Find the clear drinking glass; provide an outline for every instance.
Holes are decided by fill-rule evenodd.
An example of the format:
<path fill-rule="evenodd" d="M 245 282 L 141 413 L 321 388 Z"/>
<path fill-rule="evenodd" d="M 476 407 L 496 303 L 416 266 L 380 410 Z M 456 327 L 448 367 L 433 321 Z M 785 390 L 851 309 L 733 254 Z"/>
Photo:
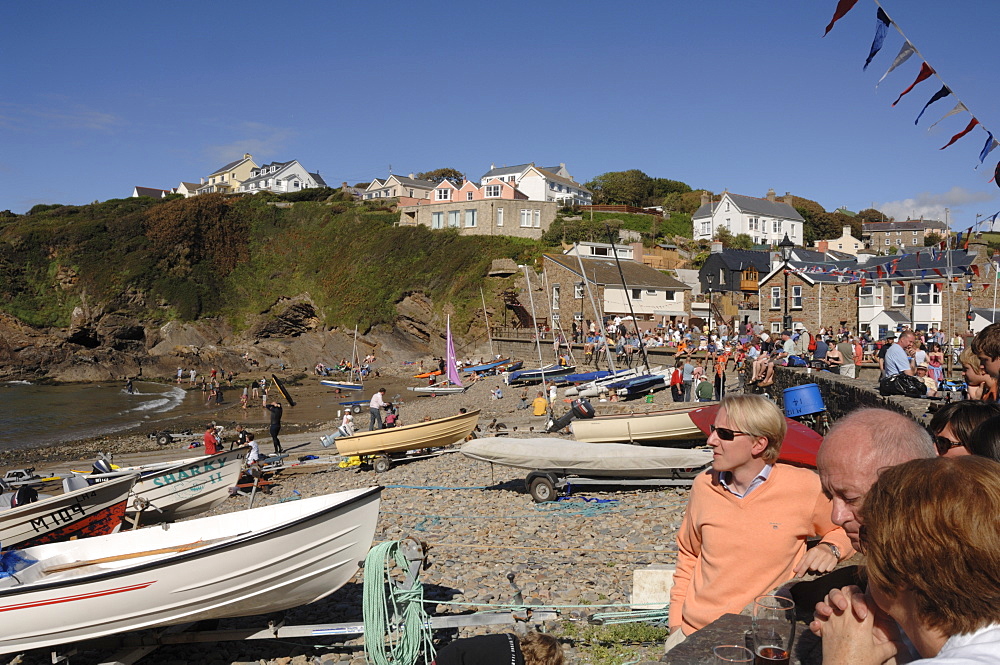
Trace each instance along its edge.
<path fill-rule="evenodd" d="M 752 632 L 756 665 L 788 665 L 795 629 L 795 606 L 791 599 L 775 595 L 762 595 L 755 599 L 753 609 Z"/>
<path fill-rule="evenodd" d="M 713 648 L 714 661 L 715 665 L 724 665 L 743 664 L 748 665 L 753 662 L 754 656 L 750 649 L 742 646 L 732 645 L 720 645 Z"/>

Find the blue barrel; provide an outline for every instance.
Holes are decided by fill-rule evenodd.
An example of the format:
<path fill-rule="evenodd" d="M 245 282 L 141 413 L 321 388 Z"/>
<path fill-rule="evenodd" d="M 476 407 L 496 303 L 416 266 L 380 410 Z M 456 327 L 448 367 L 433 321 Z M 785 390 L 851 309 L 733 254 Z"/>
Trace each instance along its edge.
<path fill-rule="evenodd" d="M 795 417 L 825 411 L 825 407 L 818 384 L 810 383 L 788 388 L 783 391 L 784 410 L 787 417 Z"/>

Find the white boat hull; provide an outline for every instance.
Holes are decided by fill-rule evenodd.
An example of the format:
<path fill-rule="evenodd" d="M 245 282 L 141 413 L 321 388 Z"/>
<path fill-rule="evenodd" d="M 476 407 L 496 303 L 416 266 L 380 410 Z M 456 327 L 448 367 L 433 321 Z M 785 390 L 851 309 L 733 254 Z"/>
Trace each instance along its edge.
<path fill-rule="evenodd" d="M 5 629 L 0 634 L 0 654 L 92 639 L 112 634 L 205 619 L 252 615 L 283 610 L 319 600 L 340 588 L 356 574 L 371 545 L 378 516 L 380 488 L 367 488 L 118 534 L 30 548 L 22 552 L 39 562 L 17 573 L 17 578 L 0 579 L 0 615 Z M 62 564 L 83 562 L 106 557 L 120 557 L 117 561 L 88 565 L 58 572 L 42 572 Z M 209 541 L 196 549 L 143 556 L 134 555 L 201 542 Z"/>
<path fill-rule="evenodd" d="M 447 394 L 457 394 L 464 393 L 467 389 L 467 387 L 459 386 L 423 386 L 419 387 L 409 387 L 408 390 L 419 393 L 436 394 L 444 395 Z"/>
<path fill-rule="evenodd" d="M 467 457 L 510 467 L 602 478 L 672 478 L 681 470 L 698 471 L 712 462 L 712 451 L 703 449 L 656 448 L 623 444 L 594 444 L 555 438 L 483 438 L 464 443 L 461 452 Z"/>
<path fill-rule="evenodd" d="M 613 415 L 584 420 L 575 420 L 569 425 L 575 440 L 593 443 L 636 442 L 642 441 L 704 439 L 705 435 L 690 418 L 686 411 L 660 411 L 641 414 Z"/>

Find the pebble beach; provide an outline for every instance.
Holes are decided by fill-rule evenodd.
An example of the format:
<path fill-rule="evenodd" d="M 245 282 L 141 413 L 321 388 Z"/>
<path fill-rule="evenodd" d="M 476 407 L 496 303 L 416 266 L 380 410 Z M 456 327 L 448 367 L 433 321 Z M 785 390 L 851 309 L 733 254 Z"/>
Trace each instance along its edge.
<path fill-rule="evenodd" d="M 557 608 L 562 618 L 543 627 L 562 639 L 569 663 L 658 662 L 664 653 L 661 641 L 595 647 L 582 637 L 587 618 L 595 612 L 627 610 L 632 597 L 634 571 L 655 564 L 672 564 L 675 560 L 675 537 L 687 500 L 686 488 L 585 488 L 558 502 L 535 504 L 524 487 L 525 471 L 468 459 L 456 451 L 398 463 L 381 475 L 366 466 L 341 466 L 332 448 L 323 448 L 318 439 L 339 425 L 335 401 L 314 375 L 288 385 L 298 406 L 287 408 L 281 438 L 289 457 L 267 491 L 254 497 L 254 507 L 359 487 L 384 486 L 375 543 L 412 537 L 429 546 L 428 566 L 421 574 L 426 599 L 449 602 L 426 607 L 431 614 L 489 610 L 511 602 L 514 594 L 506 575 L 512 573 L 527 605 Z M 228 664 L 366 663 L 361 639 L 313 644 L 306 640 L 277 640 L 160 647 L 141 662 Z M 206 415 L 196 414 L 177 422 L 177 429 L 186 426 L 196 434 L 162 447 L 141 431 L 42 449 L 3 453 L 3 469 L 30 464 L 42 472 L 60 473 L 69 468 L 87 467 L 97 452 L 112 453 L 118 463 L 136 464 L 192 455 L 183 441 L 199 439 Z M 474 382 L 464 394 L 433 397 L 403 394 L 400 415 L 403 425 L 456 414 L 460 408 L 480 410 L 479 436 L 488 436 L 490 422 L 503 423 L 512 437 L 540 436 L 546 419 L 517 408 L 521 388 L 503 386 L 504 399 L 491 399 L 497 376 Z M 287 612 L 286 625 L 361 621 L 361 572 L 349 584 L 323 601 Z M 231 441 L 236 421 L 255 431 L 263 453 L 271 449 L 263 411 L 258 406 L 244 413 L 237 403 L 212 414 Z M 598 410 L 652 410 L 671 405 L 669 392 L 661 391 L 652 402 L 600 405 Z M 215 509 L 216 513 L 238 511 L 249 507 L 249 496 L 234 496 Z M 222 620 L 220 627 L 267 627 L 263 617 Z M 88 651 L 73 656 L 73 663 L 100 662 L 110 654 Z M 462 629 L 460 636 L 513 629 L 505 626 Z M 48 651 L 29 653 L 24 663 L 51 662 Z M 368 429 L 367 407 L 356 417 L 359 428 Z M 569 404 L 557 403 L 555 413 L 562 414 Z M 454 631 L 439 636 L 446 641 L 455 637 Z M 386 382 L 402 382 L 402 377 L 385 377 Z M 529 401 L 539 388 L 529 387 Z"/>

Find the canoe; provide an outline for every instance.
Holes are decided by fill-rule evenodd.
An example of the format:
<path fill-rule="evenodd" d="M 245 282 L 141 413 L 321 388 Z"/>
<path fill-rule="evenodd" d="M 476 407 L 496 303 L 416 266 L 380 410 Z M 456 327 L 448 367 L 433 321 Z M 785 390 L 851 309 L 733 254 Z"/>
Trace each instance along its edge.
<path fill-rule="evenodd" d="M 656 411 L 645 413 L 601 416 L 596 418 L 575 420 L 569 425 L 574 438 L 579 441 L 599 443 L 704 439 L 705 435 L 689 416 L 691 409 L 683 410 Z"/>
<path fill-rule="evenodd" d="M 320 384 L 324 386 L 347 391 L 355 391 L 363 389 L 363 384 L 355 382 L 347 381 L 325 380 L 321 380 Z"/>
<path fill-rule="evenodd" d="M 150 528 L 23 549 L 20 553 L 29 559 L 13 576 L 0 579 L 0 613 L 5 625 L 0 639 L 0 653 L 13 653 L 36 648 L 81 641 L 118 633 L 201 620 L 277 612 L 313 602 L 333 593 L 355 576 L 372 543 L 377 522 L 381 487 L 358 489 L 248 510 L 176 523 L 167 528 Z"/>
<path fill-rule="evenodd" d="M 136 474 L 129 474 L 93 487 L 88 486 L 66 493 L 0 512 L 0 545 L 4 550 L 25 548 L 48 543 L 54 543 L 72 539 L 111 534 L 119 529 L 125 514 L 130 492 L 137 478 Z"/>
<path fill-rule="evenodd" d="M 463 440 L 472 432 L 478 421 L 480 410 L 474 410 L 466 413 L 435 420 L 385 429 L 357 433 L 349 437 L 338 437 L 335 442 L 339 454 L 344 456 L 399 452 L 423 448 L 432 448 L 448 446 Z"/>
<path fill-rule="evenodd" d="M 444 373 L 440 370 L 435 370 L 433 371 L 425 372 L 420 374 L 414 375 L 413 374 L 413 378 L 428 378 L 434 376 L 439 376 Z"/>
<path fill-rule="evenodd" d="M 133 499 L 129 504 L 127 516 L 130 521 L 139 516 L 142 525 L 180 520 L 205 512 L 224 502 L 229 495 L 229 489 L 236 485 L 242 469 L 242 460 L 248 452 L 248 446 L 207 456 L 187 459 L 168 467 L 150 471 L 141 475 L 132 489 Z M 110 474 L 92 474 L 80 477 L 97 487 L 110 477 L 116 476 L 117 472 Z"/>
<path fill-rule="evenodd" d="M 564 366 L 552 364 L 543 368 L 516 371 L 507 374 L 505 380 L 508 385 L 518 382 L 538 382 L 543 380 L 543 376 L 547 379 L 554 378 L 573 373 L 577 367 L 573 366 Z"/>
<path fill-rule="evenodd" d="M 510 467 L 602 478 L 672 478 L 681 470 L 699 470 L 710 464 L 713 456 L 711 450 L 644 447 L 627 444 L 597 444 L 554 438 L 528 438 L 524 439 L 503 437 L 478 439 L 467 442 L 461 448 L 462 454 L 470 458 Z"/>

